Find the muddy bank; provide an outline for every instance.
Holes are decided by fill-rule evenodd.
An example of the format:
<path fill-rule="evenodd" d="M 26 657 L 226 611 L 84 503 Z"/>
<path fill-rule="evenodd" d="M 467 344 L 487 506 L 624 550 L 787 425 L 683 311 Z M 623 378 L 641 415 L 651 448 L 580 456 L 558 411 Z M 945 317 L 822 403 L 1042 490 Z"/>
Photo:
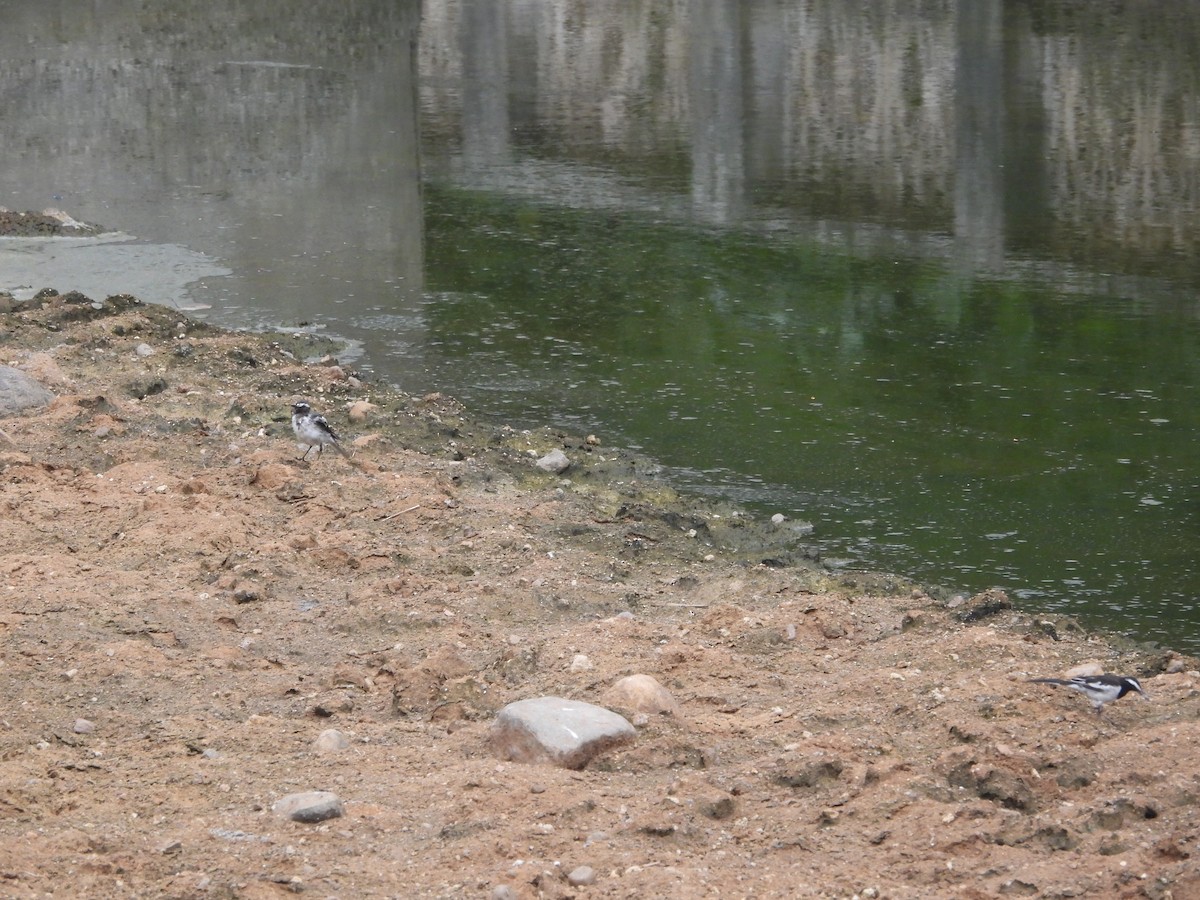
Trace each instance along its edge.
<path fill-rule="evenodd" d="M 47 295 L 0 314 L 4 361 L 35 377 L 58 396 L 46 409 L 0 421 L 0 649 L 7 705 L 0 732 L 0 875 L 6 895 L 275 897 L 287 891 L 322 896 L 1182 897 L 1197 893 L 1199 698 L 1195 660 L 1103 640 L 1062 619 L 1025 615 L 995 591 L 970 599 L 933 594 L 898 577 L 826 570 L 804 544 L 805 530 L 677 495 L 648 461 L 605 445 L 604 438 L 479 423 L 448 396 L 414 397 L 364 380 L 336 363 L 337 348 L 311 336 L 231 334 L 133 299 Z M 505 703 L 548 694 L 603 704 L 614 682 L 634 672 L 655 676 L 678 704 L 669 716 L 624 710 L 638 736 L 578 771 L 505 762 L 491 752 L 487 729 Z M 1151 702 L 1125 697 L 1097 718 L 1082 697 L 1026 681 L 1084 665 L 1141 676 Z M 301 397 L 326 413 L 355 455 L 302 463 L 288 423 L 289 403 Z M 296 823 L 274 812 L 280 798 L 315 789 L 338 795 L 344 815 L 316 823 Z M 558 448 L 572 463 L 561 475 L 540 471 L 535 460 Z M 591 884 L 567 875 L 590 868 Z"/>
<path fill-rule="evenodd" d="M 100 226 L 77 221 L 68 214 L 60 210 L 48 209 L 42 212 L 25 211 L 17 212 L 0 207 L 0 235 L 14 237 L 90 236 L 101 234 L 106 230 Z"/>

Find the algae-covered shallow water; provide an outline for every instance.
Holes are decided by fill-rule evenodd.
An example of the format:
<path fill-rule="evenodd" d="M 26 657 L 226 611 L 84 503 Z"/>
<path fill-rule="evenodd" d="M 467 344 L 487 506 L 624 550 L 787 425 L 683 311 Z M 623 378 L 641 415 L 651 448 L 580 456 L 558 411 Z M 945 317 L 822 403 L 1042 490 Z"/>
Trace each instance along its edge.
<path fill-rule="evenodd" d="M 744 500 L 765 515 L 780 512 L 815 523 L 814 539 L 826 556 L 971 589 L 1001 584 L 1030 604 L 1178 642 L 1197 635 L 1194 601 L 1200 590 L 1193 562 L 1197 523 L 1195 449 L 1200 423 L 1196 376 L 1198 328 L 1184 307 L 1021 278 L 963 277 L 944 262 L 835 253 L 786 234 L 739 235 L 503 203 L 435 190 L 429 192 L 427 275 L 431 292 L 426 349 L 435 348 L 440 381 L 478 408 L 517 420 L 550 421 L 640 447 L 665 462 L 694 490 Z"/>

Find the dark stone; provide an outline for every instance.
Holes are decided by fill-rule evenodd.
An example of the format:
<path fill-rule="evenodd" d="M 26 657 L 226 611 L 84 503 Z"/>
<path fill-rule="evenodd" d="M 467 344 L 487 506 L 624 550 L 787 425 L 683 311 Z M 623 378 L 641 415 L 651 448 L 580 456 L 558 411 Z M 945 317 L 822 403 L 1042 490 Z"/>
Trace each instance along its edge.
<path fill-rule="evenodd" d="M 1012 609 L 1012 602 L 1004 591 L 994 588 L 975 595 L 966 601 L 956 615 L 959 621 L 965 623 L 973 623 L 996 615 L 1003 611 Z"/>
<path fill-rule="evenodd" d="M 161 377 L 149 377 L 134 381 L 127 386 L 127 391 L 130 396 L 140 400 L 164 392 L 168 387 L 166 380 Z"/>

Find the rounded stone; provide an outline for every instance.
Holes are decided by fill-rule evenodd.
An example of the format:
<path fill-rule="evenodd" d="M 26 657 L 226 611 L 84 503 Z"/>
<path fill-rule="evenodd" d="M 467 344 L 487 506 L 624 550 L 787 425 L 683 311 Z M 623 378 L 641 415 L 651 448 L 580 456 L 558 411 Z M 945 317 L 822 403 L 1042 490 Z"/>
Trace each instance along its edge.
<path fill-rule="evenodd" d="M 634 740 L 636 733 L 632 725 L 620 715 L 597 705 L 555 697 L 540 697 L 510 703 L 500 711 L 492 726 L 489 737 L 493 751 L 503 759 L 525 763 L 543 763 L 571 769 L 582 769 L 594 757 L 612 748 Z"/>
<path fill-rule="evenodd" d="M 281 817 L 304 823 L 315 823 L 342 816 L 344 812 L 343 803 L 337 795 L 327 791 L 310 791 L 288 795 L 277 800 L 271 810 Z"/>
<path fill-rule="evenodd" d="M 569 884 L 576 887 L 594 884 L 596 880 L 596 873 L 591 867 L 585 865 L 573 869 L 567 876 L 567 880 Z"/>
<path fill-rule="evenodd" d="M 314 748 L 320 752 L 338 752 L 344 750 L 350 746 L 350 740 L 346 735 L 337 729 L 326 729 L 320 733 L 314 742 Z"/>
<path fill-rule="evenodd" d="M 603 698 L 605 703 L 626 710 L 649 715 L 659 714 L 677 716 L 681 711 L 678 703 L 667 689 L 652 676 L 645 674 L 634 674 L 618 680 L 605 694 Z"/>
<path fill-rule="evenodd" d="M 559 474 L 565 471 L 571 464 L 569 459 L 561 449 L 555 449 L 550 452 L 536 461 L 535 465 L 541 470 L 555 474 Z"/>

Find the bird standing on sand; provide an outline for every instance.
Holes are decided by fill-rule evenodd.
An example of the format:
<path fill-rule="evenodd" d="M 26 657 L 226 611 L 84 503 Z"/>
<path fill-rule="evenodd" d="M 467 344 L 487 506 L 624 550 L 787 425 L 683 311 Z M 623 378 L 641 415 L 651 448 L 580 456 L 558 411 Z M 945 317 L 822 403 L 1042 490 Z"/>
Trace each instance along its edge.
<path fill-rule="evenodd" d="M 341 444 L 338 436 L 323 415 L 314 413 L 307 402 L 298 402 L 292 405 L 292 427 L 299 442 L 307 447 L 305 454 L 301 459 L 306 459 L 314 447 L 318 449 L 318 458 L 325 447 L 331 446 L 348 459 L 350 455 Z"/>
<path fill-rule="evenodd" d="M 1102 713 L 1105 705 L 1131 692 L 1136 692 L 1149 699 L 1138 680 L 1134 677 L 1109 674 L 1091 676 L 1079 676 L 1068 679 L 1048 678 L 1029 679 L 1031 682 L 1062 686 L 1080 693 L 1087 697 L 1098 715 Z"/>

